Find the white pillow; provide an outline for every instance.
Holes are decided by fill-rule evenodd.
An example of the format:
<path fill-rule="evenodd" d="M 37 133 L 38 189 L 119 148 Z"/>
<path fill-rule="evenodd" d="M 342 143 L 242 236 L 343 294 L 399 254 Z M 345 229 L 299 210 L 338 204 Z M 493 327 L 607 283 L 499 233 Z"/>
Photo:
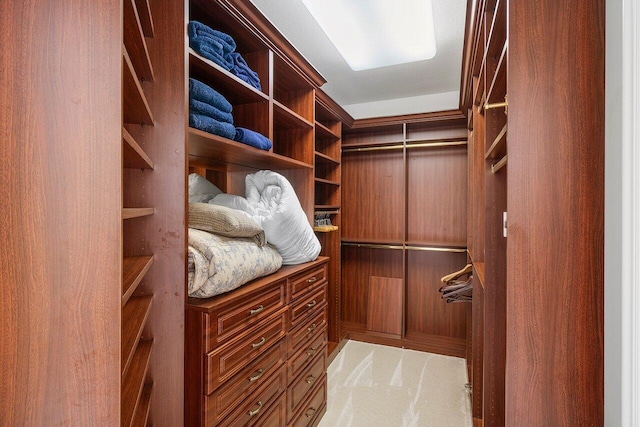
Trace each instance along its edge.
<path fill-rule="evenodd" d="M 189 203 L 207 203 L 216 196 L 224 192 L 202 176 L 196 173 L 190 173 L 188 182 L 189 192 Z"/>
<path fill-rule="evenodd" d="M 253 218 L 256 214 L 254 207 L 244 197 L 235 195 L 222 193 L 217 195 L 211 200 L 208 203 L 215 205 L 222 206 L 233 209 L 241 211 L 247 215 Z"/>

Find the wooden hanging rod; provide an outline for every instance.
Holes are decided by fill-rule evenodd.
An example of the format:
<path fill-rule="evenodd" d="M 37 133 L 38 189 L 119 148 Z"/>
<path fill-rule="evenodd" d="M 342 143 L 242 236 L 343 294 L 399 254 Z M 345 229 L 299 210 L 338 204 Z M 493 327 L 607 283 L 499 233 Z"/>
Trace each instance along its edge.
<path fill-rule="evenodd" d="M 342 246 L 349 246 L 367 248 L 389 249 L 400 250 L 404 249 L 408 250 L 423 251 L 439 252 L 458 253 L 466 253 L 467 249 L 458 247 L 448 247 L 426 246 L 402 245 L 392 245 L 378 244 L 362 243 L 346 242 L 342 242 Z"/>
<path fill-rule="evenodd" d="M 499 160 L 499 161 L 492 165 L 491 166 L 491 172 L 494 174 L 498 172 L 501 169 L 507 164 L 507 155 L 506 155 Z"/>
<path fill-rule="evenodd" d="M 316 210 L 315 212 L 314 210 L 314 215 L 321 215 L 328 214 L 332 215 L 335 214 L 339 214 L 339 211 L 337 210 L 325 210 L 327 211 L 321 210 Z"/>

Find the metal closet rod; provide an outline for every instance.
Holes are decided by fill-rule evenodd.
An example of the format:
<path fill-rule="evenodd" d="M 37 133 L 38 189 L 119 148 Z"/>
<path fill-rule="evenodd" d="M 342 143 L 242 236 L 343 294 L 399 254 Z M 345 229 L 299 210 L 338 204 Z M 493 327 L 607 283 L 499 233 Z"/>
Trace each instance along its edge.
<path fill-rule="evenodd" d="M 409 250 L 423 251 L 442 252 L 464 253 L 468 250 L 466 248 L 454 247 L 444 247 L 428 246 L 402 245 L 374 244 L 368 243 L 342 242 L 342 246 L 349 246 L 366 248 L 389 249 L 400 250 L 404 249 Z"/>
<path fill-rule="evenodd" d="M 457 146 L 467 145 L 467 140 L 458 140 L 456 141 L 439 141 L 416 143 L 398 144 L 383 146 L 368 147 L 346 148 L 343 149 L 343 153 L 352 152 L 382 151 L 391 150 L 397 150 L 406 147 L 407 149 L 412 148 L 427 148 L 434 147 Z"/>

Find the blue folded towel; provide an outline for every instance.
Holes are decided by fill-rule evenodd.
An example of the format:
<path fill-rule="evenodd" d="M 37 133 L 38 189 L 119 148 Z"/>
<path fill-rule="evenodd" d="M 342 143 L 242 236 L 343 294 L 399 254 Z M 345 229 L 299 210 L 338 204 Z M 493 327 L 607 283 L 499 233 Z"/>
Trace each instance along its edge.
<path fill-rule="evenodd" d="M 232 109 L 232 105 L 219 93 L 212 88 L 201 82 L 192 78 L 189 78 L 189 92 L 190 98 L 206 103 L 225 113 L 231 113 Z"/>
<path fill-rule="evenodd" d="M 236 50 L 236 45 L 234 39 L 227 34 L 213 29 L 197 21 L 190 21 L 188 25 L 189 45 L 195 50 L 205 57 L 215 62 L 220 65 L 228 71 L 233 67 L 233 63 L 229 55 Z"/>
<path fill-rule="evenodd" d="M 229 123 L 221 122 L 206 116 L 190 112 L 189 115 L 189 126 L 203 131 L 224 137 L 228 139 L 233 139 L 235 135 L 236 131 L 233 125 Z"/>
<path fill-rule="evenodd" d="M 258 90 L 262 90 L 259 77 L 257 73 L 252 70 L 248 65 L 245 60 L 240 53 L 234 52 L 229 55 L 232 60 L 233 66 L 230 71 L 235 75 Z"/>
<path fill-rule="evenodd" d="M 272 142 L 267 138 L 261 134 L 257 132 L 247 129 L 240 127 L 236 127 L 235 132 L 234 140 L 260 149 L 266 150 L 270 150 L 272 146 Z"/>
<path fill-rule="evenodd" d="M 233 118 L 231 114 L 220 110 L 219 109 L 204 102 L 194 99 L 190 97 L 189 102 L 190 111 L 198 114 L 207 116 L 212 118 L 218 121 L 233 124 Z"/>

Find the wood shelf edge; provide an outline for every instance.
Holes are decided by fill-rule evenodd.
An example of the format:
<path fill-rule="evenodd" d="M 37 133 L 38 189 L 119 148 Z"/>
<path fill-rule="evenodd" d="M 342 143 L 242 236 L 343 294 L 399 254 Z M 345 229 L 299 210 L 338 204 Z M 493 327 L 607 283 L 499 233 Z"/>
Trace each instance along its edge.
<path fill-rule="evenodd" d="M 122 131 L 122 138 L 125 143 L 123 151 L 123 162 L 125 168 L 146 169 L 154 170 L 154 163 L 135 140 L 131 134 L 123 126 Z"/>
<path fill-rule="evenodd" d="M 153 255 L 146 256 L 124 257 L 123 262 L 123 282 L 122 305 L 123 307 L 147 273 L 153 263 L 154 259 Z"/>
<path fill-rule="evenodd" d="M 275 99 L 273 100 L 274 110 L 274 116 L 276 113 L 280 113 L 282 117 L 285 117 L 298 124 L 311 130 L 315 126 L 311 122 L 300 115 L 285 105 Z"/>
<path fill-rule="evenodd" d="M 141 340 L 136 350 L 130 368 L 127 374 L 123 379 L 121 399 L 121 426 L 131 426 L 137 409 L 138 409 L 144 387 L 145 378 L 148 370 L 150 357 L 153 345 L 153 340 Z"/>
<path fill-rule="evenodd" d="M 122 219 L 125 220 L 136 218 L 153 215 L 155 213 L 155 209 L 152 207 L 148 207 L 144 208 L 122 208 Z"/>
<path fill-rule="evenodd" d="M 146 296 L 132 297 L 127 304 L 123 307 L 122 314 L 122 338 L 121 371 L 124 376 L 131 367 L 132 360 L 135 355 L 135 350 L 138 345 L 151 308 L 153 297 L 151 294 Z"/>
<path fill-rule="evenodd" d="M 127 51 L 124 45 L 122 46 L 123 58 L 123 94 L 124 98 L 123 107 L 123 119 L 124 123 L 138 125 L 143 124 L 153 126 L 154 122 L 153 116 L 139 79 L 134 69 Z M 133 118 L 127 117 L 126 106 L 131 103 L 139 104 L 142 110 L 141 115 L 143 116 Z M 136 99 L 131 99 L 126 96 L 131 96 L 132 92 Z"/>

